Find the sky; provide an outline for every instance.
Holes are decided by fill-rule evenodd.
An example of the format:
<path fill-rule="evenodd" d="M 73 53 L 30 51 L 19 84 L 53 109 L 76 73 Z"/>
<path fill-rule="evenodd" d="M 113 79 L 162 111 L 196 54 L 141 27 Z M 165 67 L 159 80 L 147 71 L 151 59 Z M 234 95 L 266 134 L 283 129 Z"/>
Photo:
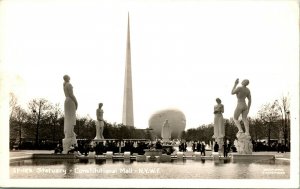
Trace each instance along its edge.
<path fill-rule="evenodd" d="M 112 123 L 122 123 L 122 117 L 127 27 L 127 16 L 129 11 L 130 19 L 131 45 L 131 57 L 133 88 L 134 121 L 137 128 L 147 128 L 150 116 L 156 111 L 169 108 L 180 109 L 186 116 L 186 129 L 213 122 L 213 109 L 217 97 L 221 99 L 225 107 L 224 118 L 232 117 L 236 104 L 236 97 L 230 94 L 236 78 L 250 80 L 249 86 L 252 96 L 252 104 L 249 116 L 255 116 L 262 105 L 273 101 L 289 94 L 292 100 L 298 89 L 298 14 L 296 1 L 165 1 L 103 1 L 65 0 L 57 1 L 43 0 L 5 0 L 0 2 L 1 22 L 1 73 L 11 91 L 17 95 L 19 103 L 25 107 L 30 100 L 36 98 L 44 98 L 53 103 L 60 103 L 62 110 L 64 101 L 63 84 L 63 75 L 69 74 L 79 106 L 77 112 L 79 117 L 89 116 L 96 120 L 96 110 L 99 102 L 103 102 L 104 119 Z"/>

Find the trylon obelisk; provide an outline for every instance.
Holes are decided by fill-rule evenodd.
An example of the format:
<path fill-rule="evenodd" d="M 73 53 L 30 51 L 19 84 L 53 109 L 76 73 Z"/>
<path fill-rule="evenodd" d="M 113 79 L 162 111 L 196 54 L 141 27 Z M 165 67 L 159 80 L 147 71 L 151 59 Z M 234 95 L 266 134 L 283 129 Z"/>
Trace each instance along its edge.
<path fill-rule="evenodd" d="M 132 86 L 132 82 L 131 63 L 131 56 L 130 37 L 130 31 L 129 16 L 129 12 L 128 15 L 128 22 L 127 39 L 126 56 L 125 75 L 124 91 L 123 104 L 123 114 L 122 123 L 127 126 L 134 126 L 133 107 L 133 103 Z"/>

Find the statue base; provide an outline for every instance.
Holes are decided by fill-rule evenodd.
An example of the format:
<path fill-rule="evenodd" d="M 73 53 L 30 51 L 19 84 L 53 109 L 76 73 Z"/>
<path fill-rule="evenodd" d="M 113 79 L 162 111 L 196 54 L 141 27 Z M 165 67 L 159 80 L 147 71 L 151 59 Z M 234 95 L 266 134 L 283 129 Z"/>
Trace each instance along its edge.
<path fill-rule="evenodd" d="M 219 138 L 215 138 L 215 142 L 217 142 L 219 146 L 219 150 L 218 151 L 219 155 L 222 155 L 224 150 L 224 146 L 222 145 L 224 145 L 224 141 L 223 137 L 217 137 Z"/>
<path fill-rule="evenodd" d="M 253 149 L 252 140 L 251 142 L 251 137 L 250 135 L 246 135 L 246 134 L 242 132 L 238 132 L 236 136 L 237 136 L 237 150 L 238 154 L 252 154 Z"/>
<path fill-rule="evenodd" d="M 102 136 L 103 137 L 99 136 L 97 136 L 93 139 L 96 140 L 104 140 L 104 137 Z"/>
<path fill-rule="evenodd" d="M 70 149 L 71 146 L 73 145 L 77 145 L 77 142 L 76 137 L 71 137 L 73 138 L 66 138 L 62 140 L 63 148 L 63 152 L 61 153 L 66 154 L 67 154 Z"/>

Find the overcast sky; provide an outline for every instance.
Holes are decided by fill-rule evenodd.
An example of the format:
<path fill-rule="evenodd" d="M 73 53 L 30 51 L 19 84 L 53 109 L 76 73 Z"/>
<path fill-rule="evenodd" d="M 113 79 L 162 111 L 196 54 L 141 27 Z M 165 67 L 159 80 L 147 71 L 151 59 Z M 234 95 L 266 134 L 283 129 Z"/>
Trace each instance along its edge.
<path fill-rule="evenodd" d="M 107 121 L 121 123 L 122 119 L 123 93 L 126 48 L 127 14 L 130 13 L 131 47 L 131 56 L 133 87 L 134 118 L 136 128 L 147 128 L 150 115 L 158 110 L 173 107 L 181 110 L 186 116 L 187 128 L 195 128 L 202 124 L 213 123 L 213 107 L 218 96 L 225 107 L 224 118 L 232 117 L 236 104 L 236 97 L 230 94 L 236 78 L 249 79 L 253 102 L 249 115 L 254 117 L 261 106 L 290 93 L 292 98 L 298 83 L 298 19 L 296 1 L 143 1 L 67 1 L 29 0 L 15 1 L 1 1 L 1 27 L 2 33 L 1 48 L 2 70 L 10 84 L 10 89 L 18 96 L 19 102 L 25 106 L 32 98 L 45 98 L 54 103 L 60 103 L 63 109 L 64 97 L 62 76 L 67 73 L 70 77 L 79 105 L 77 113 L 80 117 L 88 115 L 95 119 L 98 102 L 104 103 L 104 117 Z"/>

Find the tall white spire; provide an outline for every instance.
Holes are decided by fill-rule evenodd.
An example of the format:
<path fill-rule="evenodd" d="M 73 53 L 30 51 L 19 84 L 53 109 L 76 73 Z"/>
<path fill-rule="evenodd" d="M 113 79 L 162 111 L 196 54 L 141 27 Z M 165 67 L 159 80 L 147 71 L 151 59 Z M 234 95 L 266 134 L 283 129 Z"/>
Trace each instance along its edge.
<path fill-rule="evenodd" d="M 122 123 L 125 125 L 130 126 L 134 126 L 133 107 L 133 103 L 132 86 L 132 82 L 131 63 L 131 56 L 130 37 L 130 31 L 129 12 L 128 15 L 128 22 L 127 39 L 126 56 L 125 75 L 124 89 L 123 106 L 123 114 Z"/>

